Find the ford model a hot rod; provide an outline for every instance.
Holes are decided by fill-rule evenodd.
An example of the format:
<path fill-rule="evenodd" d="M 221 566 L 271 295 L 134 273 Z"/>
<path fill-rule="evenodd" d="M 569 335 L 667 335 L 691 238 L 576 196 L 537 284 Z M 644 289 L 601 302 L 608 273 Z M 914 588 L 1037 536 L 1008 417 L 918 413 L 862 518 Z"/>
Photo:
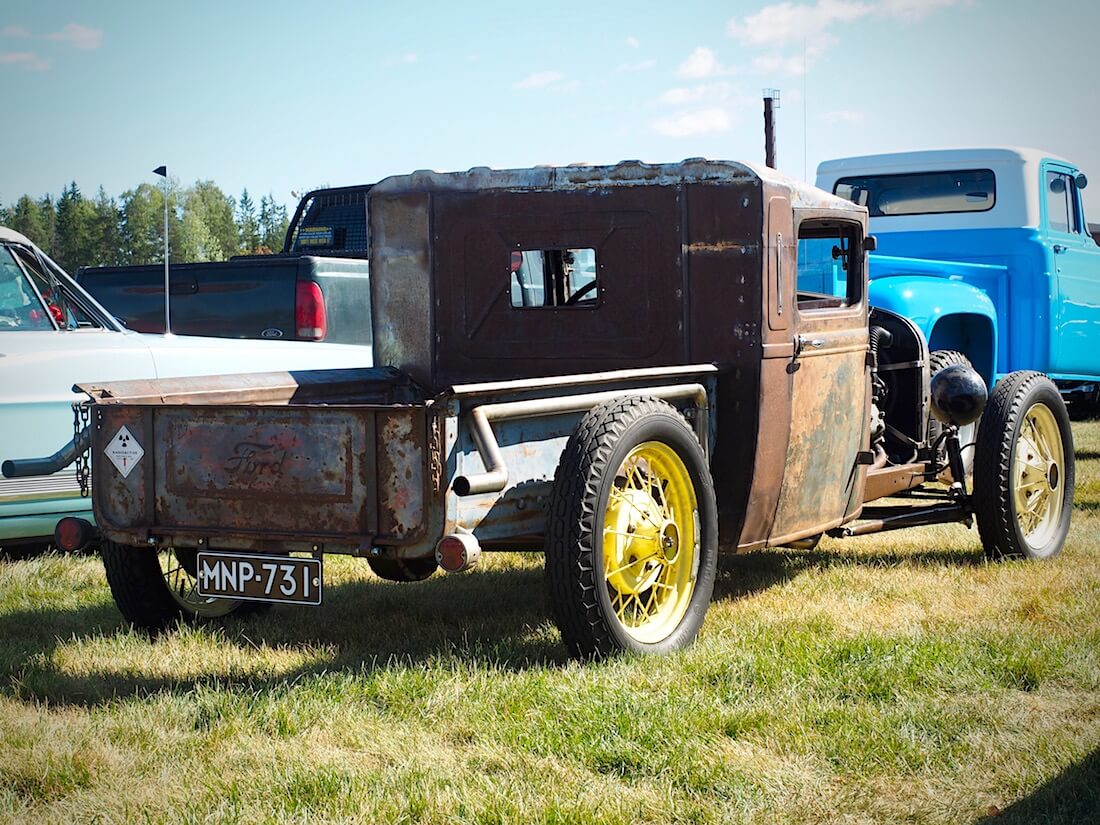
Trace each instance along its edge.
<path fill-rule="evenodd" d="M 320 602 L 323 553 L 362 555 L 381 577 L 408 582 L 472 566 L 482 550 L 544 550 L 549 601 L 569 651 L 584 658 L 625 650 L 659 653 L 689 644 L 700 628 L 712 592 L 718 549 L 745 550 L 943 522 L 976 523 L 989 555 L 1046 558 L 1061 551 L 1072 508 L 1073 454 L 1068 417 L 1056 388 L 1040 373 L 1013 373 L 1000 380 L 987 406 L 985 383 L 961 363 L 929 376 L 929 347 L 912 321 L 866 305 L 866 254 L 871 247 L 865 209 L 767 170 L 730 162 L 692 160 L 677 164 L 426 172 L 387 179 L 370 190 L 372 322 L 377 369 L 85 385 L 87 427 L 54 463 L 89 449 L 94 465 L 91 489 L 109 583 L 122 613 L 134 624 L 155 630 L 178 618 L 226 615 L 252 601 Z M 956 433 L 983 414 L 976 445 L 961 443 Z M 972 479 L 962 455 L 974 450 Z M 903 495 L 888 507 L 870 503 Z"/>

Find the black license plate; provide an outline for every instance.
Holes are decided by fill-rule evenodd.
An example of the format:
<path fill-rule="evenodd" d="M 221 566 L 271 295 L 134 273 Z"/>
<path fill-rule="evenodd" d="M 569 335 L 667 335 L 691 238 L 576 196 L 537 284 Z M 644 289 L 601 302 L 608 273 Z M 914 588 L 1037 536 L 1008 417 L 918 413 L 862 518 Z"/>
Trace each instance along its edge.
<path fill-rule="evenodd" d="M 224 598 L 308 605 L 321 605 L 323 582 L 321 559 L 251 554 L 212 552 L 198 552 L 197 557 L 197 593 L 205 597 Z"/>

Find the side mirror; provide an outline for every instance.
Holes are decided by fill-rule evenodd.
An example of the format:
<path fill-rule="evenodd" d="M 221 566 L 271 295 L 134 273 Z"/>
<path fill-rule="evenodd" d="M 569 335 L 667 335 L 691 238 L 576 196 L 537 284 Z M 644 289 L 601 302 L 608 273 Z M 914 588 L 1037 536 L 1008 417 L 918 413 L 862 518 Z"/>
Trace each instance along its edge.
<path fill-rule="evenodd" d="M 877 251 L 877 238 L 873 235 L 867 235 L 864 241 L 864 250 L 869 253 Z"/>
<path fill-rule="evenodd" d="M 1083 173 L 1078 173 L 1075 179 L 1076 183 L 1078 189 L 1086 189 L 1088 182 L 1087 176 Z"/>

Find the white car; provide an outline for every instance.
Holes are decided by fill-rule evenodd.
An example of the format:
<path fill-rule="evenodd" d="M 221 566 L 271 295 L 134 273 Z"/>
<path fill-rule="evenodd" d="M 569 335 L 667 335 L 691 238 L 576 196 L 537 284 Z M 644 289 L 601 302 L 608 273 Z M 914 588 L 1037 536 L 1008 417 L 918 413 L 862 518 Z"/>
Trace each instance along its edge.
<path fill-rule="evenodd" d="M 306 342 L 245 340 L 140 334 L 127 330 L 25 236 L 0 226 L 0 460 L 49 455 L 74 436 L 72 403 L 86 397 L 73 391 L 73 384 L 119 380 L 229 374 L 263 371 L 373 366 L 372 347 Z M 0 547 L 48 543 L 59 518 L 72 515 L 92 521 L 90 500 L 81 496 L 74 466 L 51 475 L 12 479 L 0 478 Z"/>

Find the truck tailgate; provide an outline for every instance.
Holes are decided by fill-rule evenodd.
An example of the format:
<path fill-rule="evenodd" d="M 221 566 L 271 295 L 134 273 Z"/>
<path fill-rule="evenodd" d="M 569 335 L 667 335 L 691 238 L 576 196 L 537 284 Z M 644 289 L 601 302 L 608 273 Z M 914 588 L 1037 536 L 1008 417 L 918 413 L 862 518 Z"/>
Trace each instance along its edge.
<path fill-rule="evenodd" d="M 251 403 L 197 403 L 183 394 L 133 403 L 123 398 L 92 404 L 92 465 L 96 480 L 93 502 L 97 521 L 107 537 L 120 543 L 143 544 L 153 537 L 199 546 L 263 549 L 313 549 L 314 543 L 329 551 L 355 552 L 375 544 L 398 545 L 415 541 L 423 532 L 429 470 L 429 409 L 425 403 L 304 403 L 256 403 L 255 398 L 274 390 L 250 386 Z M 300 395 L 317 389 L 302 382 Z M 195 384 L 197 379 L 183 379 L 181 385 Z M 383 371 L 346 371 L 358 375 Z"/>

